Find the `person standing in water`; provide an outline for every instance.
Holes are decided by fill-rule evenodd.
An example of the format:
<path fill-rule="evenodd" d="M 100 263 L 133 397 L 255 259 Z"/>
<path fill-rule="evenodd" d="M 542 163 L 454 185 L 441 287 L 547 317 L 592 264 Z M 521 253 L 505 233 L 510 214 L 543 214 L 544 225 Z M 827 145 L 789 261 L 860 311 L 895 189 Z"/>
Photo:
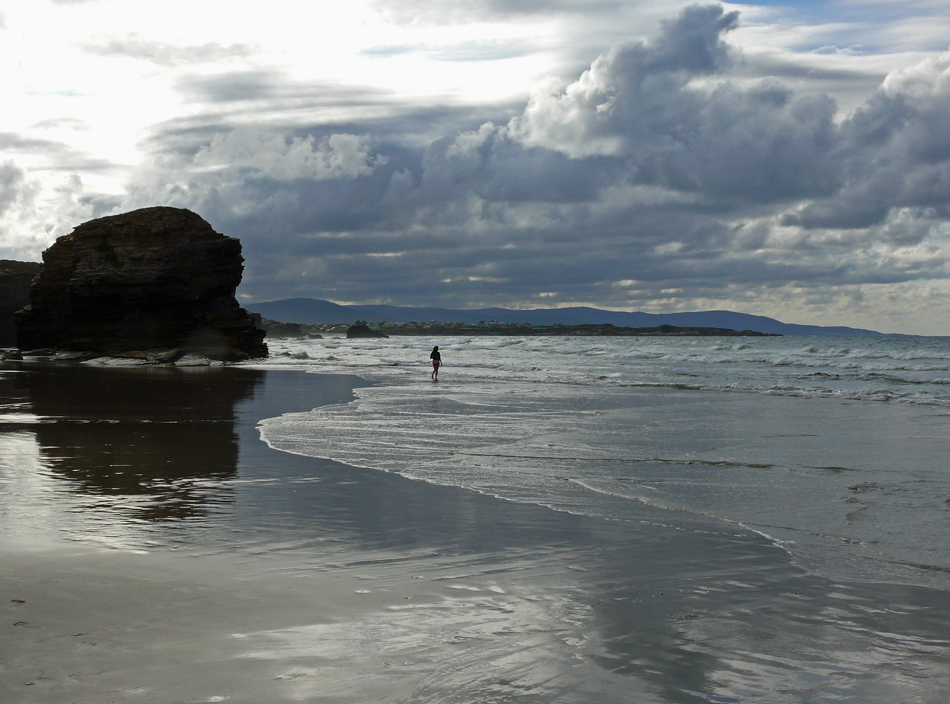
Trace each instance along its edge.
<path fill-rule="evenodd" d="M 433 370 L 431 374 L 431 379 L 438 380 L 438 372 L 441 365 L 441 357 L 438 346 L 434 346 L 432 351 L 430 354 L 430 358 L 432 361 L 433 366 Z"/>

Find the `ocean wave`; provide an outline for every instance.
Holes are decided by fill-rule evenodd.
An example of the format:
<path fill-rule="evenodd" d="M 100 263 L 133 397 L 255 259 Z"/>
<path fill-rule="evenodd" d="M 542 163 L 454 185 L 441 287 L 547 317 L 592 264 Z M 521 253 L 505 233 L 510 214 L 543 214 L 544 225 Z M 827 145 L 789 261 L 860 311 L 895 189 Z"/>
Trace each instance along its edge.
<path fill-rule="evenodd" d="M 640 337 L 597 338 L 472 336 L 461 338 L 396 337 L 369 341 L 336 337 L 319 340 L 272 340 L 272 356 L 264 365 L 291 365 L 317 372 L 358 374 L 374 380 L 403 379 L 429 372 L 428 351 L 437 343 L 443 352 L 443 379 L 461 383 L 500 382 L 622 388 L 655 387 L 809 397 L 830 397 L 869 402 L 893 402 L 942 406 L 950 404 L 950 340 L 922 338 L 853 338 L 843 339 L 751 338 L 735 341 L 720 338 Z"/>

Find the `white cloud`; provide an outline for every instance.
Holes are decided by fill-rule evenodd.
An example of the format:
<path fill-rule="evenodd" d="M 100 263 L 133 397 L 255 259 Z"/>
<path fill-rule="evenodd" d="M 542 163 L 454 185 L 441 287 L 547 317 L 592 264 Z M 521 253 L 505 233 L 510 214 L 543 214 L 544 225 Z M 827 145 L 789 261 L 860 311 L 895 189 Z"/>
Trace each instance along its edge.
<path fill-rule="evenodd" d="M 904 95 L 919 100 L 945 99 L 950 98 L 950 51 L 941 55 L 929 58 L 911 67 L 890 73 L 883 83 L 882 90 L 886 95 Z"/>
<path fill-rule="evenodd" d="M 508 132 L 525 146 L 555 149 L 575 158 L 591 156 L 623 156 L 642 148 L 644 141 L 656 148 L 656 140 L 669 141 L 672 136 L 666 123 L 673 117 L 669 112 L 695 108 L 692 104 L 679 107 L 674 101 L 692 103 L 689 87 L 691 79 L 718 71 L 729 62 L 729 48 L 720 35 L 736 27 L 739 13 L 724 13 L 721 6 L 695 6 L 685 11 L 676 21 L 665 23 L 663 30 L 653 42 L 622 45 L 596 60 L 579 79 L 560 91 L 551 81 L 533 93 L 522 116 L 511 121 Z"/>
<path fill-rule="evenodd" d="M 74 227 L 92 216 L 92 207 L 78 200 L 83 188 L 79 176 L 73 175 L 60 179 L 45 186 L 37 179 L 32 179 L 26 170 L 7 160 L 0 163 L 0 259 L 38 261 L 42 252 L 52 244 L 56 238 L 69 233 Z"/>
<path fill-rule="evenodd" d="M 348 134 L 332 134 L 318 143 L 313 136 L 289 138 L 250 127 L 240 127 L 226 134 L 215 136 L 209 145 L 200 149 L 194 158 L 194 165 L 200 170 L 232 172 L 238 170 L 249 170 L 256 175 L 281 181 L 301 179 L 325 180 L 354 178 L 370 174 L 375 167 L 385 162 L 384 158 L 373 154 L 367 137 Z"/>

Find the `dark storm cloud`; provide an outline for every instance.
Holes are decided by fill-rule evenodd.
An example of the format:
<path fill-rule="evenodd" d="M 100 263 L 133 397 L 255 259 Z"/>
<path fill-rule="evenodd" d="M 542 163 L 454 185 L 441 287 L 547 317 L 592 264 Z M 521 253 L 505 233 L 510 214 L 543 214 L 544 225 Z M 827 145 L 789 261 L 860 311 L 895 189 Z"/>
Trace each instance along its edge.
<path fill-rule="evenodd" d="M 514 115 L 508 106 L 389 110 L 385 116 L 286 129 L 259 126 L 255 115 L 278 114 L 277 105 L 384 105 L 390 97 L 295 84 L 279 73 L 256 72 L 184 79 L 179 88 L 221 110 L 217 116 L 165 124 L 150 138 L 152 151 L 172 161 L 134 186 L 128 206 L 165 202 L 195 209 L 221 231 L 241 238 L 248 262 L 242 292 L 263 299 L 303 295 L 343 300 L 468 306 L 589 302 L 620 308 L 667 296 L 686 300 L 787 286 L 811 288 L 889 284 L 950 277 L 950 251 L 944 225 L 950 205 L 950 54 L 888 78 L 870 101 L 844 120 L 832 98 L 812 92 L 801 95 L 777 78 L 750 81 L 747 62 L 727 40 L 739 17 L 716 5 L 692 7 L 662 25 L 655 39 L 624 44 L 603 55 L 571 83 L 542 87 Z M 228 105 L 243 102 L 245 128 L 229 122 Z M 829 81 L 865 80 L 848 72 L 823 75 Z"/>
<path fill-rule="evenodd" d="M 107 41 L 86 43 L 83 48 L 88 54 L 113 58 L 129 58 L 148 61 L 163 66 L 225 61 L 231 59 L 246 58 L 258 53 L 259 49 L 256 45 L 245 43 L 224 46 L 216 43 L 208 43 L 196 46 L 179 46 L 146 39 L 134 34 L 123 38 L 112 38 Z"/>

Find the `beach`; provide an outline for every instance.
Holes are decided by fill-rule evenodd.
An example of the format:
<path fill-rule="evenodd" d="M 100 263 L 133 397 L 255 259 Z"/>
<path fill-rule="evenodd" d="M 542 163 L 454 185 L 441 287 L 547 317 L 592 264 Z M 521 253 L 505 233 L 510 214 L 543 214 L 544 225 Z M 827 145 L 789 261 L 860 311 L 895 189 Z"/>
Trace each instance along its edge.
<path fill-rule="evenodd" d="M 392 367 L 405 377 L 387 385 L 389 371 L 316 373 L 290 344 L 267 365 L 195 369 L 121 369 L 67 364 L 7 363 L 0 371 L 3 407 L 0 461 L 2 548 L 0 555 L 0 698 L 6 702 L 367 702 L 825 702 L 944 702 L 950 694 L 950 597 L 944 545 L 884 544 L 876 536 L 914 495 L 894 488 L 894 505 L 873 498 L 891 486 L 861 486 L 865 472 L 889 471 L 901 455 L 933 494 L 932 531 L 939 535 L 946 497 L 939 469 L 946 415 L 940 407 L 860 405 L 860 413 L 838 399 L 777 398 L 680 388 L 548 392 L 510 380 L 463 383 L 450 349 L 440 385 L 431 385 L 425 367 Z M 819 437 L 832 420 L 852 438 L 835 454 L 825 444 L 758 440 L 779 415 L 801 437 Z M 329 356 L 380 355 L 379 348 L 330 340 Z M 858 441 L 886 419 L 888 429 L 869 450 Z M 724 463 L 728 439 L 743 462 Z M 804 492 L 815 498 L 790 507 L 787 498 Z M 781 465 L 783 480 L 758 476 Z M 800 454 L 836 455 L 814 463 Z M 793 482 L 811 464 L 823 468 Z"/>

